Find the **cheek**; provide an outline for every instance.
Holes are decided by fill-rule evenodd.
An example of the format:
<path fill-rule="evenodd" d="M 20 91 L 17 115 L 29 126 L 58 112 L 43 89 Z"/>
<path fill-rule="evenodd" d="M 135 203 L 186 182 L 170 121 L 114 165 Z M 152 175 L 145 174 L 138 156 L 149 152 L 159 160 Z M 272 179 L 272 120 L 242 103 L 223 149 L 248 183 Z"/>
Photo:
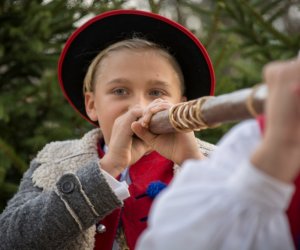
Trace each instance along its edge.
<path fill-rule="evenodd" d="M 187 97 L 186 96 L 182 96 L 180 102 L 187 102 Z"/>
<path fill-rule="evenodd" d="M 181 95 L 177 95 L 177 94 L 173 96 L 172 96 L 169 101 L 174 104 L 176 104 L 184 101 L 183 97 Z"/>
<path fill-rule="evenodd" d="M 109 105 L 107 105 L 105 110 L 104 108 L 101 113 L 99 112 L 98 116 L 100 127 L 102 131 L 105 141 L 106 144 L 108 144 L 110 140 L 111 134 L 113 127 L 115 121 L 121 114 L 119 110 Z"/>
<path fill-rule="evenodd" d="M 108 145 L 110 140 L 112 129 L 112 123 L 107 119 L 102 119 L 102 122 L 98 123 L 100 124 L 100 128 L 102 132 L 105 143 L 106 144 Z"/>

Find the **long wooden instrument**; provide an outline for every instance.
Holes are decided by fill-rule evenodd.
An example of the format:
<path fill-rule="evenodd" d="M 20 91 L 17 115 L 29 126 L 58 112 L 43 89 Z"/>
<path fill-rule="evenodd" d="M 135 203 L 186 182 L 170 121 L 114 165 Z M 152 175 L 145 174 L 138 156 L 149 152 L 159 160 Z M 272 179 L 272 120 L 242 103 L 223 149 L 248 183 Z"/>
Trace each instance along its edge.
<path fill-rule="evenodd" d="M 216 126 L 220 124 L 230 122 L 242 120 L 257 116 L 257 115 L 262 113 L 264 108 L 264 103 L 267 96 L 267 87 L 265 84 L 261 84 L 254 87 L 240 90 L 231 93 L 213 97 L 202 97 L 198 99 L 187 102 L 184 102 L 176 105 L 170 109 L 156 113 L 152 118 L 149 125 L 150 131 L 156 134 L 170 133 L 175 131 L 179 131 L 183 132 L 200 130 Z"/>

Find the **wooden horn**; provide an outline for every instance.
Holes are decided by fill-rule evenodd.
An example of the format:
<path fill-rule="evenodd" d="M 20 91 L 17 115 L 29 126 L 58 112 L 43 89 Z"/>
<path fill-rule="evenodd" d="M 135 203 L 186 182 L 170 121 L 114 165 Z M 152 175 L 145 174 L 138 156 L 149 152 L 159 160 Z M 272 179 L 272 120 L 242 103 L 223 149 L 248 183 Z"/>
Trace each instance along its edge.
<path fill-rule="evenodd" d="M 185 132 L 188 131 L 199 130 L 217 126 L 224 123 L 232 122 L 250 118 L 260 114 L 263 112 L 265 100 L 267 96 L 267 87 L 264 83 L 250 88 L 239 90 L 234 92 L 213 97 L 202 97 L 196 100 L 180 103 L 174 108 L 156 113 L 152 118 L 149 125 L 150 132 L 157 134 L 170 133 L 177 131 Z M 191 108 L 193 109 L 191 113 Z"/>

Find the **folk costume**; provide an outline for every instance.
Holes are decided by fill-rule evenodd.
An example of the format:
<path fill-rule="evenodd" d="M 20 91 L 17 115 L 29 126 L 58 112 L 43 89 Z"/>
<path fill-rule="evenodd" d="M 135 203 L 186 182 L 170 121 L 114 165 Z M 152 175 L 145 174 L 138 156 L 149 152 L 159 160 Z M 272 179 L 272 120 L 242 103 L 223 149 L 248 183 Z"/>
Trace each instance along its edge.
<path fill-rule="evenodd" d="M 53 142 L 45 146 L 31 163 L 30 167 L 24 175 L 18 192 L 9 202 L 7 207 L 0 216 L 0 249 L 114 249 L 134 249 L 138 237 L 146 227 L 149 209 L 156 194 L 172 179 L 176 167 L 174 163 L 162 157 L 155 151 L 142 157 L 138 162 L 128 167 L 127 172 L 116 180 L 102 169 L 99 160 L 103 155 L 105 150 L 100 129 L 95 129 L 84 135 L 82 139 L 57 142 Z M 119 10 L 104 13 L 93 18 L 74 32 L 68 40 L 61 54 L 58 69 L 59 82 L 65 96 L 73 108 L 83 117 L 94 125 L 99 126 L 89 119 L 84 108 L 83 81 L 89 65 L 94 57 L 101 51 L 113 43 L 130 38 L 137 37 L 151 41 L 168 50 L 176 59 L 183 73 L 185 86 L 185 95 L 188 99 L 192 99 L 213 94 L 215 81 L 212 65 L 206 50 L 196 37 L 184 27 L 164 17 L 152 13 L 134 10 Z M 214 146 L 199 140 L 200 149 L 206 155 L 213 150 Z"/>
<path fill-rule="evenodd" d="M 113 211 L 113 213 L 107 216 L 102 220 L 98 222 L 96 226 L 98 230 L 96 236 L 95 249 L 112 249 L 117 234 L 117 243 L 121 249 L 134 249 L 137 240 L 139 236 L 147 226 L 148 214 L 153 201 L 157 194 L 166 186 L 167 186 L 180 167 L 169 160 L 163 157 L 155 151 L 143 157 L 128 169 L 128 174 L 130 177 L 130 183 L 129 188 L 130 196 L 124 200 L 124 203 L 122 207 Z M 199 140 L 198 143 L 200 149 L 207 157 L 214 148 L 212 145 Z M 104 154 L 100 147 L 98 150 L 100 157 Z"/>

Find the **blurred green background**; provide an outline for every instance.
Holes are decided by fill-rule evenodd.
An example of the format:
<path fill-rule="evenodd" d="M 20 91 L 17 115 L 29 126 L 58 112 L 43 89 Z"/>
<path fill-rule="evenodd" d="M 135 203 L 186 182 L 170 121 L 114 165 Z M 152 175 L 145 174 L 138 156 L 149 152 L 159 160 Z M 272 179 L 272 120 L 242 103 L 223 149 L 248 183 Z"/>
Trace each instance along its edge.
<path fill-rule="evenodd" d="M 217 81 L 216 95 L 251 86 L 262 81 L 261 73 L 263 66 L 270 61 L 290 58 L 296 56 L 300 47 L 300 5 L 299 0 L 226 0 L 218 0 L 214 1 L 204 0 L 127 0 L 102 1 L 50 0 L 46 1 L 32 0 L 1 0 L 0 5 L 0 188 L 0 212 L 4 209 L 6 202 L 16 191 L 22 175 L 35 155 L 47 142 L 81 137 L 84 133 L 93 127 L 76 114 L 64 99 L 59 87 L 57 77 L 57 63 L 60 52 L 66 40 L 78 25 L 92 16 L 107 10 L 133 8 L 146 10 L 161 14 L 185 25 L 197 35 L 207 49 L 213 62 Z M 199 137 L 210 142 L 215 143 L 233 124 L 197 133 Z"/>

